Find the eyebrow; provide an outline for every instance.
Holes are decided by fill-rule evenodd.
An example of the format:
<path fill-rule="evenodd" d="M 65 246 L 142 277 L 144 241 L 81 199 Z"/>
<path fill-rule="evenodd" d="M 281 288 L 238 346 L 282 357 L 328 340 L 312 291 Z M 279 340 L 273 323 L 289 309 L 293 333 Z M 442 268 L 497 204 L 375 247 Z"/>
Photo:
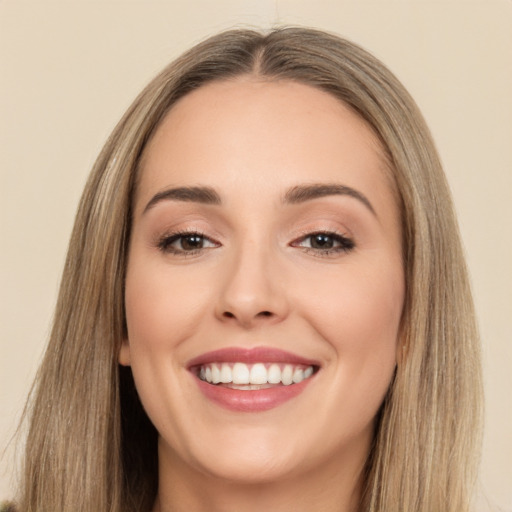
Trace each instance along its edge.
<path fill-rule="evenodd" d="M 351 187 L 339 184 L 320 183 L 295 186 L 288 190 L 283 197 L 283 203 L 288 204 L 300 204 L 312 200 L 324 197 L 336 195 L 349 196 L 359 201 L 364 205 L 375 215 L 377 215 L 371 203 L 365 195 Z M 144 209 L 143 214 L 160 202 L 166 200 L 170 200 L 184 202 L 194 202 L 209 205 L 219 205 L 222 203 L 221 198 L 217 191 L 211 187 L 201 186 L 186 186 L 167 189 L 154 195 Z"/>
<path fill-rule="evenodd" d="M 284 202 L 290 204 L 299 204 L 308 201 L 328 196 L 337 195 L 348 196 L 358 200 L 363 204 L 376 216 L 376 212 L 371 203 L 365 195 L 351 187 L 339 184 L 321 184 L 312 184 L 296 186 L 287 191 L 284 197 Z"/>
<path fill-rule="evenodd" d="M 150 209 L 163 200 L 171 200 L 185 202 L 195 202 L 210 205 L 221 205 L 221 199 L 218 193 L 211 187 L 195 186 L 189 187 L 180 187 L 168 189 L 158 193 L 152 197 L 144 209 L 143 213 L 146 213 Z"/>

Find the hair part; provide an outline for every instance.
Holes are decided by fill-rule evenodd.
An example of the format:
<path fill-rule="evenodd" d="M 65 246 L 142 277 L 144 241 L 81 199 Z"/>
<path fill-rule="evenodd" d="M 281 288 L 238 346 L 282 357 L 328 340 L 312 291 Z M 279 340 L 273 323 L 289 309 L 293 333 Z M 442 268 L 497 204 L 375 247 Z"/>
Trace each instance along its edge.
<path fill-rule="evenodd" d="M 331 34 L 307 28 L 280 28 L 264 34 L 249 30 L 229 30 L 198 44 L 167 67 L 142 91 L 113 132 L 95 164 L 82 197 L 71 238 L 49 344 L 33 390 L 30 423 L 19 503 L 21 511 L 144 512 L 152 509 L 157 490 L 157 433 L 140 404 L 129 368 L 121 368 L 116 360 L 121 342 L 126 336 L 124 312 L 124 286 L 134 193 L 143 150 L 168 111 L 180 98 L 210 82 L 249 75 L 268 80 L 291 80 L 323 90 L 337 98 L 364 119 L 381 142 L 402 213 L 403 249 L 406 295 L 401 327 L 396 375 L 380 411 L 378 426 L 367 466 L 361 512 L 443 511 L 468 512 L 478 459 L 481 418 L 481 377 L 478 336 L 466 269 L 449 189 L 429 131 L 415 103 L 392 73 L 361 47 Z"/>

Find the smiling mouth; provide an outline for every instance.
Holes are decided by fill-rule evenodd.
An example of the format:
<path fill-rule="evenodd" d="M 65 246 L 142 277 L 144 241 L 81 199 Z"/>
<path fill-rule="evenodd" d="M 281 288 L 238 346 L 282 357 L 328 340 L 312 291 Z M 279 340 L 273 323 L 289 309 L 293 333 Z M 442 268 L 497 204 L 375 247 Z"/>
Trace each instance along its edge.
<path fill-rule="evenodd" d="M 251 348 L 229 347 L 202 354 L 188 362 L 187 368 L 194 377 L 200 391 L 208 401 L 236 413 L 255 413 L 267 411 L 290 401 L 304 392 L 321 368 L 321 362 L 286 351 L 270 347 L 260 346 Z"/>
<path fill-rule="evenodd" d="M 216 362 L 200 365 L 192 368 L 193 373 L 202 381 L 206 383 L 231 389 L 243 390 L 247 391 L 265 389 L 282 386 L 292 386 L 310 378 L 319 369 L 314 365 L 279 363 L 268 363 L 260 362 L 249 364 L 241 362 Z"/>

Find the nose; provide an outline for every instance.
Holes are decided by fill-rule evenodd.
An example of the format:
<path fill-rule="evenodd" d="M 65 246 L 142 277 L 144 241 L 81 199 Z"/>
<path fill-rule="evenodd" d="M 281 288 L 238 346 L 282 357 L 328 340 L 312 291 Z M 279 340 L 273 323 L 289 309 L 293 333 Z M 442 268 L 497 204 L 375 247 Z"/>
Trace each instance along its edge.
<path fill-rule="evenodd" d="M 275 255 L 268 251 L 255 249 L 254 245 L 241 250 L 234 255 L 232 261 L 226 263 L 216 307 L 216 316 L 220 321 L 239 325 L 247 330 L 258 326 L 278 323 L 285 319 L 290 311 L 285 290 L 283 275 L 278 266 Z"/>

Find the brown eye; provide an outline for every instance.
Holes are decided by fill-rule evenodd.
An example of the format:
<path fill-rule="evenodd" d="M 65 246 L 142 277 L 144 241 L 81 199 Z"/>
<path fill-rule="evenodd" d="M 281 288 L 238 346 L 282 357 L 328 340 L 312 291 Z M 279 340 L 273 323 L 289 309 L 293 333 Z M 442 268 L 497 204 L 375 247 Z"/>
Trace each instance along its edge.
<path fill-rule="evenodd" d="M 330 232 L 315 232 L 307 235 L 296 241 L 291 244 L 292 246 L 302 248 L 309 252 L 317 253 L 319 255 L 330 255 L 342 252 L 347 252 L 355 247 L 353 240 L 341 234 Z"/>
<path fill-rule="evenodd" d="M 204 237 L 200 235 L 196 234 L 192 234 L 190 235 L 182 236 L 179 238 L 181 249 L 188 251 L 202 248 L 204 244 Z"/>
<path fill-rule="evenodd" d="M 190 233 L 177 233 L 165 236 L 160 239 L 158 243 L 158 247 L 162 252 L 176 254 L 193 254 L 202 250 L 211 248 L 218 247 L 218 243 L 199 233 L 192 232 Z"/>
<path fill-rule="evenodd" d="M 333 236 L 326 234 L 322 233 L 318 233 L 310 236 L 310 247 L 316 249 L 333 249 L 335 241 Z"/>

